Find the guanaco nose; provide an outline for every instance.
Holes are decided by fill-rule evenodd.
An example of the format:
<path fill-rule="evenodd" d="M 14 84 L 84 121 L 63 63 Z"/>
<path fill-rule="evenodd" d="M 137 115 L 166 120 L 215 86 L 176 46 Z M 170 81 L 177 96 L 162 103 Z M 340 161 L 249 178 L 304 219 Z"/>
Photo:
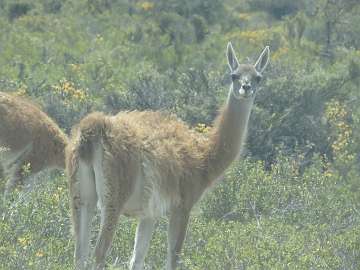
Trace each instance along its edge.
<path fill-rule="evenodd" d="M 251 85 L 249 84 L 243 84 L 242 87 L 245 91 L 247 91 L 251 89 Z"/>

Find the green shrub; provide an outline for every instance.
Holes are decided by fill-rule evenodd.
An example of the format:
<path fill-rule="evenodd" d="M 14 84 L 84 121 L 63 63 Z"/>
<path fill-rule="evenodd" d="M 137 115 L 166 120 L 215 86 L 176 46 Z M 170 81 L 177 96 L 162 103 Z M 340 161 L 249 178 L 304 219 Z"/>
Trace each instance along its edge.
<path fill-rule="evenodd" d="M 280 19 L 284 16 L 295 13 L 297 11 L 304 5 L 304 1 L 298 1 L 278 0 L 249 0 L 248 3 L 251 9 L 254 10 L 263 10 L 269 13 L 276 18 Z"/>
<path fill-rule="evenodd" d="M 12 21 L 18 18 L 27 14 L 31 9 L 32 8 L 30 4 L 28 3 L 13 3 L 15 4 L 10 4 L 8 10 L 8 17 L 10 21 Z"/>
<path fill-rule="evenodd" d="M 194 15 L 192 18 L 192 23 L 194 27 L 195 33 L 196 38 L 197 42 L 202 42 L 205 38 L 207 34 L 209 34 L 207 27 L 206 21 L 202 17 L 198 15 Z"/>
<path fill-rule="evenodd" d="M 46 0 L 48 1 L 44 1 L 43 7 L 44 5 L 44 11 L 47 13 L 51 13 L 55 14 L 61 12 L 61 9 L 63 5 L 64 1 L 56 0 Z"/>

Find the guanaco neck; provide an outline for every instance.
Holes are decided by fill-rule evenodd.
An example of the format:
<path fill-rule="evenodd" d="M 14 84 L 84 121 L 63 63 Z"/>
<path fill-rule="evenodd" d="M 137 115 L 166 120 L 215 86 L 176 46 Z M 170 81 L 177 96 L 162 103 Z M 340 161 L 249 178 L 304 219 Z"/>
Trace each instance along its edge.
<path fill-rule="evenodd" d="M 207 172 L 207 181 L 209 184 L 219 178 L 234 160 L 239 156 L 241 148 L 246 136 L 246 131 L 254 98 L 242 99 L 236 98 L 231 88 L 225 105 L 220 114 L 215 121 L 214 129 L 210 137 L 210 143 L 206 158 L 207 162 L 206 166 Z"/>

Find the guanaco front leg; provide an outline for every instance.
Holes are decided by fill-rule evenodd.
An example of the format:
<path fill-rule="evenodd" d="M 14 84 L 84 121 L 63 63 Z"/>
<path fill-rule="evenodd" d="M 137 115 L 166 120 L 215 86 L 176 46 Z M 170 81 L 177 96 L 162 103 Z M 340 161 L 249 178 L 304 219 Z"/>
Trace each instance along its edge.
<path fill-rule="evenodd" d="M 186 233 L 189 217 L 189 211 L 181 208 L 176 208 L 171 211 L 169 220 L 168 231 L 168 253 L 166 266 L 166 270 L 175 270 L 177 266 L 180 253 Z"/>
<path fill-rule="evenodd" d="M 134 248 L 132 257 L 130 261 L 130 270 L 141 270 L 143 269 L 145 257 L 147 253 L 149 246 L 156 221 L 154 218 L 145 218 L 141 219 L 137 227 Z"/>
<path fill-rule="evenodd" d="M 19 183 L 23 182 L 24 175 L 23 174 L 23 166 L 26 165 L 26 161 L 32 150 L 32 143 L 30 143 L 21 151 L 17 153 L 9 153 L 4 155 L 4 158 L 6 161 L 4 169 L 6 168 L 7 173 L 6 173 L 9 178 L 5 186 L 4 198 L 4 202 L 6 199 Z"/>

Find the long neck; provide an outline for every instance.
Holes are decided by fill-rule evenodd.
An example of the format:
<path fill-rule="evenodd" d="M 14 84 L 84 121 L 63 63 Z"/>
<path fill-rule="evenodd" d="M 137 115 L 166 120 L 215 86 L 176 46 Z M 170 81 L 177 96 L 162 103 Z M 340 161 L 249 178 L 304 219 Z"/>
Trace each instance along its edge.
<path fill-rule="evenodd" d="M 230 88 L 230 90 L 227 101 L 216 121 L 213 131 L 210 138 L 210 143 L 207 155 L 207 181 L 210 182 L 214 181 L 222 175 L 229 166 L 239 155 L 244 140 L 246 136 L 246 132 L 250 114 L 253 103 L 253 99 L 239 99 L 235 98 Z"/>

